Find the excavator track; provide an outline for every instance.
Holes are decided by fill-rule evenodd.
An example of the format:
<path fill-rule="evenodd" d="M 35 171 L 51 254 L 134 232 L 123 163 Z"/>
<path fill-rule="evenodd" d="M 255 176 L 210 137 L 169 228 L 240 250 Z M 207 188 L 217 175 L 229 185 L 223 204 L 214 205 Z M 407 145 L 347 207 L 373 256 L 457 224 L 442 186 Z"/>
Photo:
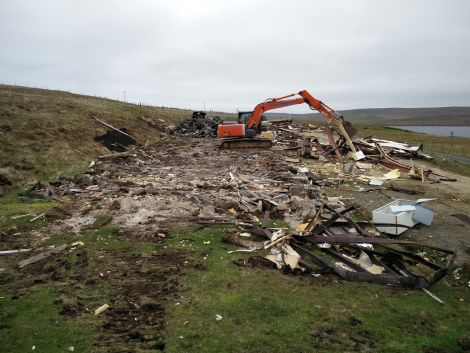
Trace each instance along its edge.
<path fill-rule="evenodd" d="M 250 148 L 266 149 L 271 148 L 273 144 L 270 139 L 263 139 L 259 138 L 255 139 L 249 138 L 235 138 L 233 139 L 227 139 L 223 140 L 219 146 L 220 148 L 227 149 Z"/>

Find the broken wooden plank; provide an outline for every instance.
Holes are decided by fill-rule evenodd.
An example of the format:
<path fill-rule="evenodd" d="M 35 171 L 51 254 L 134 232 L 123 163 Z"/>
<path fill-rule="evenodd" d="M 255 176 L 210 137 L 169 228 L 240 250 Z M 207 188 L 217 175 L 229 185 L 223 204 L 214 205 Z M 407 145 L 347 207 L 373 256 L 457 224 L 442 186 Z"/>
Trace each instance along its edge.
<path fill-rule="evenodd" d="M 31 213 L 26 213 L 28 214 L 24 214 L 12 216 L 11 215 L 10 219 L 17 219 L 29 216 L 34 216 L 37 214 Z"/>
<path fill-rule="evenodd" d="M 331 128 L 328 124 L 329 123 L 325 123 L 325 131 L 327 135 L 329 142 L 335 153 L 339 161 L 342 163 L 344 162 L 343 157 L 340 152 L 336 143 L 334 140 L 333 136 L 333 132 Z"/>
<path fill-rule="evenodd" d="M 33 249 L 29 249 L 30 248 L 26 249 L 22 249 L 8 250 L 4 250 L 0 251 L 0 255 L 7 255 L 16 253 L 27 252 L 31 251 Z"/>
<path fill-rule="evenodd" d="M 45 216 L 45 213 L 42 213 L 38 215 L 30 220 L 30 222 L 33 222 L 40 218 Z"/>
<path fill-rule="evenodd" d="M 42 260 L 54 254 L 55 254 L 59 253 L 66 249 L 67 245 L 63 244 L 64 245 L 61 245 L 41 253 L 21 261 L 17 264 L 19 268 L 23 268 L 24 267 Z"/>

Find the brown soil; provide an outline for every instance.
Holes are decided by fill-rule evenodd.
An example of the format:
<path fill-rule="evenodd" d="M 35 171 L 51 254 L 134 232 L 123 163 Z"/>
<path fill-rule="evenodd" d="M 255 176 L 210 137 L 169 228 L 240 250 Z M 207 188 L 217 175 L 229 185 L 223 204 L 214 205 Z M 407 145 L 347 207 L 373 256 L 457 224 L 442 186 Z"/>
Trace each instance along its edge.
<path fill-rule="evenodd" d="M 184 266 L 184 257 L 176 251 L 161 249 L 147 257 L 137 256 L 122 256 L 120 261 L 109 266 L 111 271 L 106 281 L 112 284 L 112 293 L 109 303 L 110 307 L 105 313 L 105 317 L 102 327 L 100 339 L 96 342 L 96 348 L 107 352 L 112 351 L 121 351 L 124 346 L 126 351 L 149 350 L 164 350 L 165 344 L 164 329 L 165 325 L 164 316 L 164 305 L 169 300 L 175 298 L 177 294 L 184 290 L 178 282 Z"/>

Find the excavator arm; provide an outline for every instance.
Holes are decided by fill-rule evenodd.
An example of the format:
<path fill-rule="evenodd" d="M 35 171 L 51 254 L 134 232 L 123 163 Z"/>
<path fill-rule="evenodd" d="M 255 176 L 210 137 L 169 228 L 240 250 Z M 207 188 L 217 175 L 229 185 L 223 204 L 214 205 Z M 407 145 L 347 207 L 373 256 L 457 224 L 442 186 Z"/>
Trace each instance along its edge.
<path fill-rule="evenodd" d="M 304 90 L 297 94 L 302 98 L 287 99 L 297 95 L 296 93 L 277 98 L 270 99 L 256 106 L 247 124 L 247 128 L 251 129 L 259 125 L 261 121 L 261 116 L 264 112 L 275 109 L 283 108 L 289 106 L 306 103 L 312 110 L 316 110 L 326 116 L 330 121 L 334 121 L 338 118 L 342 118 L 341 115 L 325 104 L 311 95 L 308 91 Z"/>

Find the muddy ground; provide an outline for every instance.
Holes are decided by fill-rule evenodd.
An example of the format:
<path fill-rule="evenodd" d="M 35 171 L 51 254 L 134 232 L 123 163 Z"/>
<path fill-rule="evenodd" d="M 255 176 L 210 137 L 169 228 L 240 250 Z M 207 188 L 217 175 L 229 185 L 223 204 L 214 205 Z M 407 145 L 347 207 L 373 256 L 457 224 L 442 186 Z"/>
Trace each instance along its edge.
<path fill-rule="evenodd" d="M 46 213 L 46 226 L 17 235 L 17 229 L 9 229 L 1 234 L 1 250 L 43 247 L 52 244 L 69 244 L 68 250 L 21 269 L 15 267 L 15 263 L 32 255 L 28 253 L 9 255 L 8 261 L 11 265 L 0 273 L 2 292 L 15 298 L 34 290 L 37 284 L 52 283 L 61 295 L 58 300 L 64 316 L 92 315 L 93 310 L 106 299 L 110 307 L 103 314 L 99 329 L 101 337 L 95 344 L 96 351 L 165 350 L 165 303 L 188 290 L 181 285 L 180 277 L 188 267 L 204 270 L 204 266 L 188 257 L 184 252 L 167 246 L 166 242 L 174 227 L 187 226 L 200 219 L 224 219 L 250 222 L 261 219 L 264 211 L 269 210 L 273 217 L 284 218 L 294 225 L 311 216 L 316 198 L 340 196 L 340 202 L 357 204 L 367 213 L 397 198 L 413 199 L 423 197 L 437 197 L 429 205 L 436 213 L 432 225 L 413 228 L 403 233 L 402 238 L 416 240 L 423 243 L 458 250 L 457 266 L 467 265 L 470 257 L 467 237 L 470 225 L 452 214 L 470 214 L 470 178 L 455 175 L 457 182 L 425 183 L 403 176 L 392 184 L 417 191 L 420 195 L 414 196 L 381 188 L 371 189 L 363 177 L 382 174 L 388 171 L 377 166 L 359 171 L 353 175 L 344 173 L 341 164 L 330 161 L 302 160 L 298 163 L 286 162 L 286 158 L 296 157 L 294 152 L 284 152 L 274 148 L 270 150 L 220 150 L 213 139 L 183 139 L 171 138 L 141 150 L 136 149 L 121 156 L 97 160 L 87 173 L 53 183 L 61 205 Z M 307 167 L 309 171 L 325 182 L 325 186 L 308 186 L 307 176 L 292 171 L 301 166 Z M 329 328 L 312 332 L 313 339 L 320 343 L 328 336 Z M 359 339 L 365 345 L 374 346 L 366 334 Z M 70 245 L 81 240 L 84 245 Z"/>

